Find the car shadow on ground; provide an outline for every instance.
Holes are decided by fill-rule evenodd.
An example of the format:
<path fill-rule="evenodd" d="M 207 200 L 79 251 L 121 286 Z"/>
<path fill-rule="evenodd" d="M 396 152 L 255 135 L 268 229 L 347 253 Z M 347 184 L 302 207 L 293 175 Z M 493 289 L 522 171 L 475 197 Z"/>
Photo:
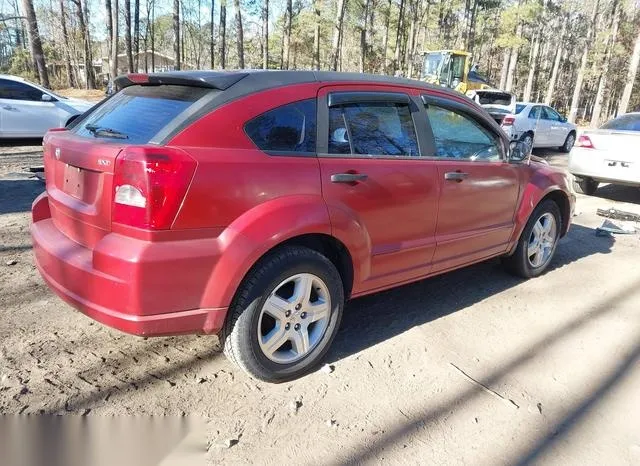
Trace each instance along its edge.
<path fill-rule="evenodd" d="M 640 187 L 626 186 L 608 184 L 600 187 L 596 191 L 592 196 L 610 200 L 629 203 L 640 204 Z"/>
<path fill-rule="evenodd" d="M 504 271 L 499 260 L 495 259 L 390 290 L 350 301 L 345 307 L 341 327 L 327 359 L 334 362 L 394 337 L 410 329 L 462 310 L 515 286 L 524 280 L 508 274 Z M 610 254 L 614 240 L 612 237 L 595 237 L 595 230 L 578 225 L 573 225 L 567 237 L 561 240 L 549 271 L 565 266 L 582 258 L 595 254 Z"/>
<path fill-rule="evenodd" d="M 42 138 L 21 138 L 17 139 L 4 139 L 0 141 L 0 147 L 8 147 L 41 146 L 42 144 Z"/>
<path fill-rule="evenodd" d="M 20 179 L 16 180 L 6 179 L 0 179 L 0 215 L 4 214 L 30 211 L 33 200 L 45 189 L 44 184 L 40 181 L 36 179 Z"/>

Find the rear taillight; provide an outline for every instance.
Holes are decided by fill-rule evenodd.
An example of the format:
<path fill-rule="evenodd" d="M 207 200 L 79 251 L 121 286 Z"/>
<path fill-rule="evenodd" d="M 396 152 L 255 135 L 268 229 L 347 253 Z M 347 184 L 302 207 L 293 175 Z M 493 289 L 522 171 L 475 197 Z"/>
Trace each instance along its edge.
<path fill-rule="evenodd" d="M 515 121 L 515 117 L 513 116 L 506 116 L 503 120 L 502 122 L 502 126 L 511 126 L 513 125 Z"/>
<path fill-rule="evenodd" d="M 577 147 L 585 148 L 590 149 L 595 149 L 595 148 L 590 138 L 586 135 L 580 135 L 575 145 Z"/>
<path fill-rule="evenodd" d="M 131 147 L 124 149 L 115 160 L 112 221 L 116 223 L 120 223 L 146 229 L 160 230 L 170 228 L 182 203 L 192 178 L 197 164 L 191 157 L 179 149 L 162 147 Z"/>

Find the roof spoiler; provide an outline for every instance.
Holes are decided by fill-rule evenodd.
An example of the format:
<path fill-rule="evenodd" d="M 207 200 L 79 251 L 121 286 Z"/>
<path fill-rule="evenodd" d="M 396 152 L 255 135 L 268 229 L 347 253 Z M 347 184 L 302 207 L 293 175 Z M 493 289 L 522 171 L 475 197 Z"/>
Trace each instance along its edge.
<path fill-rule="evenodd" d="M 114 81 L 114 85 L 116 92 L 132 85 L 179 85 L 195 87 L 201 87 L 221 90 L 225 90 L 233 85 L 248 75 L 246 72 L 206 72 L 190 71 L 178 72 L 154 73 L 147 74 L 141 73 L 135 73 L 118 76 Z"/>

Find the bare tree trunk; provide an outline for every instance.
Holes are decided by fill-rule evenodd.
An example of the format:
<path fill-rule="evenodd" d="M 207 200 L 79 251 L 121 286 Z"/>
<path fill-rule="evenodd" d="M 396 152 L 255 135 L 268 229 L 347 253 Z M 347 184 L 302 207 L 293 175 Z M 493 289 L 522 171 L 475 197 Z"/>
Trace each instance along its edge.
<path fill-rule="evenodd" d="M 341 45 L 341 40 L 343 24 L 344 14 L 346 6 L 346 0 L 338 0 L 337 6 L 336 19 L 334 25 L 333 37 L 332 41 L 331 62 L 331 69 L 337 72 L 338 66 L 339 49 Z"/>
<path fill-rule="evenodd" d="M 149 0 L 152 1 L 151 16 L 151 29 L 150 33 L 151 51 L 151 66 L 152 72 L 155 72 L 155 0 Z"/>
<path fill-rule="evenodd" d="M 409 35 L 409 43 L 407 49 L 406 58 L 407 64 L 407 77 L 412 79 L 414 70 L 414 60 L 416 41 L 416 36 L 418 25 L 418 18 L 417 9 L 418 1 L 411 7 L 411 23 Z"/>
<path fill-rule="evenodd" d="M 173 21 L 174 43 L 174 53 L 175 63 L 174 70 L 181 70 L 181 59 L 180 20 L 180 0 L 173 0 L 173 11 L 172 15 Z"/>
<path fill-rule="evenodd" d="M 313 68 L 316 70 L 320 70 L 320 25 L 321 19 L 320 4 L 320 0 L 314 0 L 315 25 L 314 32 L 314 45 Z"/>
<path fill-rule="evenodd" d="M 382 72 L 383 74 L 388 73 L 389 64 L 388 55 L 388 50 L 389 30 L 390 26 L 391 4 L 391 0 L 388 0 L 387 6 L 385 14 L 385 27 L 383 39 L 383 67 Z"/>
<path fill-rule="evenodd" d="M 580 103 L 580 95 L 588 61 L 588 57 L 592 40 L 592 36 L 594 32 L 599 6 L 599 0 L 596 0 L 594 6 L 582 54 L 580 67 L 578 70 L 576 81 L 570 107 L 568 119 L 569 122 L 574 123 L 576 119 L 579 105 Z"/>
<path fill-rule="evenodd" d="M 360 73 L 364 73 L 365 69 L 367 54 L 367 28 L 369 13 L 370 4 L 370 0 L 366 0 L 365 2 L 362 22 L 360 30 Z"/>
<path fill-rule="evenodd" d="M 506 85 L 510 59 L 511 57 L 511 49 L 505 47 L 503 54 L 503 62 L 501 70 L 500 83 L 499 89 L 505 89 Z"/>
<path fill-rule="evenodd" d="M 597 91 L 591 120 L 591 127 L 595 127 L 599 126 L 604 95 L 607 83 L 607 76 L 611 59 L 612 51 L 616 44 L 617 35 L 620 16 L 620 7 L 618 2 L 614 0 L 612 16 L 611 34 L 607 41 L 607 50 L 603 64 L 602 64 L 600 80 Z"/>
<path fill-rule="evenodd" d="M 113 30 L 112 11 L 112 7 L 111 0 L 105 0 L 106 25 L 107 27 L 107 39 L 106 37 L 109 60 L 111 64 L 111 54 L 112 46 Z M 61 4 L 62 4 L 64 0 L 60 0 Z M 110 76 L 110 79 L 113 79 L 113 76 Z"/>
<path fill-rule="evenodd" d="M 264 0 L 263 13 L 263 39 L 264 43 L 263 52 L 263 69 L 269 69 L 269 0 Z"/>
<path fill-rule="evenodd" d="M 119 21 L 118 0 L 111 0 L 110 4 L 111 8 L 111 16 L 112 32 L 111 39 L 110 62 L 110 74 L 112 80 L 116 78 L 118 74 L 118 53 Z"/>
<path fill-rule="evenodd" d="M 83 12 L 83 8 L 81 0 L 73 0 L 76 6 L 76 14 L 81 34 L 83 38 L 86 85 L 87 89 L 96 89 L 95 79 L 95 75 L 93 67 L 91 51 L 91 43 L 87 24 L 85 20 L 85 15 Z"/>
<path fill-rule="evenodd" d="M 37 21 L 32 0 L 22 0 L 22 4 L 27 20 L 28 27 L 27 30 L 27 34 L 31 50 L 31 54 L 34 61 L 40 82 L 43 86 L 48 88 L 50 85 L 41 41 L 39 33 Z"/>
<path fill-rule="evenodd" d="M 468 52 L 473 53 L 474 49 L 475 37 L 476 30 L 477 12 L 479 0 L 473 0 L 473 6 L 471 10 L 471 14 L 469 27 L 467 49 Z"/>
<path fill-rule="evenodd" d="M 226 69 L 226 0 L 221 0 L 220 7 L 220 24 L 219 28 L 220 40 L 220 64 L 222 69 Z"/>
<path fill-rule="evenodd" d="M 404 18 L 405 0 L 400 0 L 398 20 L 396 34 L 396 39 L 394 61 L 394 74 L 399 70 L 401 54 L 401 32 L 404 27 Z"/>
<path fill-rule="evenodd" d="M 215 41 L 214 20 L 215 4 L 215 0 L 212 0 L 211 4 L 210 17 L 210 61 L 211 69 L 215 69 Z"/>
<path fill-rule="evenodd" d="M 567 22 L 563 20 L 562 32 L 561 30 L 559 42 L 557 47 L 551 76 L 549 81 L 544 103 L 547 105 L 550 105 L 552 100 L 555 86 L 557 79 L 563 53 L 564 49 L 564 36 Z"/>
<path fill-rule="evenodd" d="M 67 81 L 69 87 L 76 87 L 76 83 L 74 77 L 70 53 L 69 38 L 66 23 L 66 14 L 64 6 L 64 0 L 60 0 L 59 5 L 60 9 L 61 21 L 61 28 L 63 37 L 64 45 L 64 51 L 66 67 Z"/>
<path fill-rule="evenodd" d="M 629 103 L 637 73 L 640 60 L 640 30 L 635 42 L 634 50 L 630 59 L 626 82 L 622 96 L 619 103 L 618 112 L 619 114 L 623 114 L 627 112 Z"/>
<path fill-rule="evenodd" d="M 134 34 L 133 38 L 135 55 L 134 56 L 134 67 L 136 73 L 139 69 L 139 57 L 140 49 L 139 45 L 140 27 L 140 0 L 134 0 Z"/>
<path fill-rule="evenodd" d="M 537 70 L 537 66 L 540 44 L 541 37 L 542 33 L 542 27 L 539 27 L 536 33 L 534 40 L 530 62 L 530 66 L 527 81 L 523 95 L 523 101 L 528 102 L 531 100 L 531 95 L 533 87 L 534 79 Z"/>
<path fill-rule="evenodd" d="M 514 46 L 511 50 L 511 54 L 509 62 L 508 70 L 504 89 L 507 91 L 511 91 L 513 87 L 518 58 L 519 50 L 519 46 Z M 522 23 L 518 22 L 516 29 L 516 37 L 520 37 L 522 34 Z"/>
<path fill-rule="evenodd" d="M 234 5 L 236 12 L 236 18 L 237 40 L 237 49 L 239 68 L 243 69 L 245 68 L 244 55 L 244 47 L 243 28 L 241 12 L 240 5 L 240 0 L 234 0 Z"/>
<path fill-rule="evenodd" d="M 131 5 L 130 0 L 124 0 L 125 18 L 125 44 L 127 59 L 127 66 L 130 73 L 134 72 L 133 65 L 132 45 L 131 28 Z"/>
<path fill-rule="evenodd" d="M 291 40 L 292 18 L 292 0 L 287 0 L 287 4 L 285 16 L 284 40 L 283 63 L 283 69 L 289 69 L 290 57 Z"/>

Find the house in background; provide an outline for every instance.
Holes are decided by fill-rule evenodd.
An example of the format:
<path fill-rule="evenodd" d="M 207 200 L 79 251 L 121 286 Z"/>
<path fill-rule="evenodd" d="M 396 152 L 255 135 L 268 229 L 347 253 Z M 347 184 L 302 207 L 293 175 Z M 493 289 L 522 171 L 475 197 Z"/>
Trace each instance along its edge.
<path fill-rule="evenodd" d="M 150 50 L 138 52 L 138 68 L 135 72 L 140 73 L 163 72 L 175 70 L 175 59 L 171 57 L 156 51 L 152 52 Z M 101 70 L 98 76 L 99 82 L 107 83 L 110 79 L 110 61 L 108 57 L 104 57 L 100 60 Z M 128 73 L 127 58 L 127 54 L 119 54 L 117 57 L 117 71 L 118 75 Z M 196 67 L 184 62 L 180 64 L 182 70 L 192 70 Z M 136 61 L 136 55 L 134 52 L 133 57 L 134 64 Z"/>

